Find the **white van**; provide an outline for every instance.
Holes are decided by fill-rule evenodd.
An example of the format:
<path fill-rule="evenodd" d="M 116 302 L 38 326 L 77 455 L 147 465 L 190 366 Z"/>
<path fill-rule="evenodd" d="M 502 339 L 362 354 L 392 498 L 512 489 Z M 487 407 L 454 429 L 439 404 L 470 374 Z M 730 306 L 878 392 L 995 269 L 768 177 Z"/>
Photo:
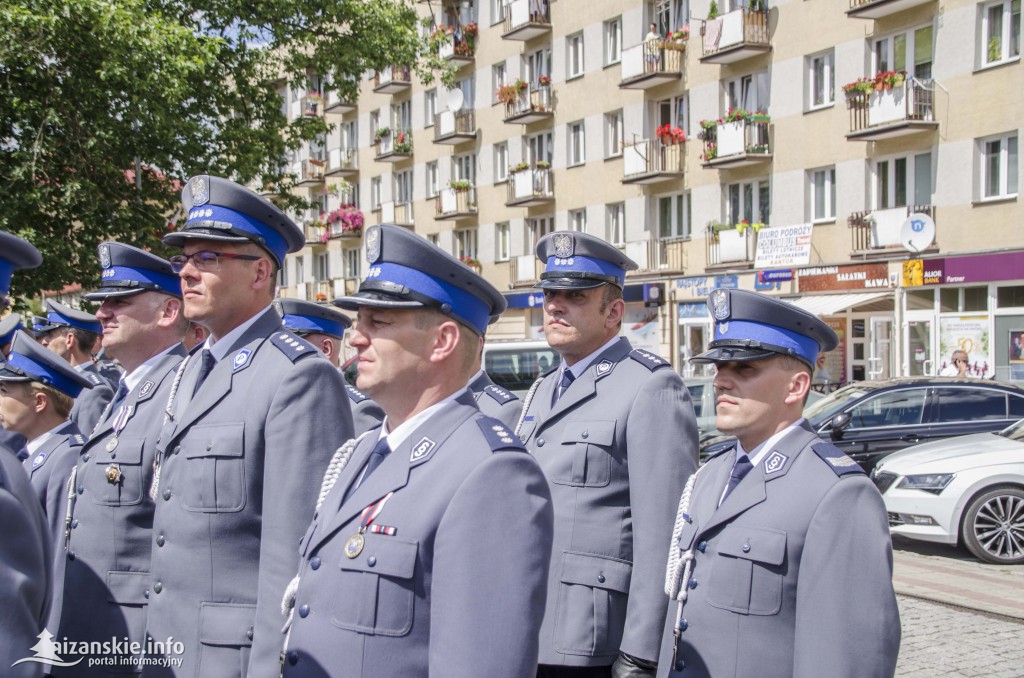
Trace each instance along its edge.
<path fill-rule="evenodd" d="M 498 340 L 485 342 L 483 353 L 483 369 L 495 383 L 523 398 L 538 376 L 560 362 L 560 356 L 543 340 Z"/>

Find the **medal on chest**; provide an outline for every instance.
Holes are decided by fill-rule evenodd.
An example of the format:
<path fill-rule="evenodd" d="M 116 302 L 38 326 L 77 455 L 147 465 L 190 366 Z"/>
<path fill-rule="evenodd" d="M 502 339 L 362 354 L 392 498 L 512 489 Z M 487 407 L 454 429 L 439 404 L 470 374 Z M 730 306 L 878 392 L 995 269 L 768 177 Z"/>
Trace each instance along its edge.
<path fill-rule="evenodd" d="M 373 522 L 379 515 L 387 502 L 395 492 L 390 492 L 379 501 L 366 507 L 362 512 L 360 518 L 360 525 L 356 533 L 349 537 L 344 546 L 344 553 L 349 559 L 353 559 L 359 556 L 365 545 L 365 540 L 364 535 Z"/>

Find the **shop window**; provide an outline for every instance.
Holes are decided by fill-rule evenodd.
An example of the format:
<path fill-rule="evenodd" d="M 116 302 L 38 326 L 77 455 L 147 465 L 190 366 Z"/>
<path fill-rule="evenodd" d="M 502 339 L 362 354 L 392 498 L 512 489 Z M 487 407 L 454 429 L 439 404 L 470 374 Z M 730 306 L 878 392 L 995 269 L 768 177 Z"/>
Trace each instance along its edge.
<path fill-rule="evenodd" d="M 988 310 L 988 291 L 987 286 L 975 286 L 963 288 L 952 287 L 941 289 L 939 298 L 940 304 L 940 312 L 984 312 Z"/>
<path fill-rule="evenodd" d="M 915 289 L 907 291 L 906 300 L 908 310 L 933 310 L 935 302 L 934 294 L 934 290 L 930 289 Z"/>
<path fill-rule="evenodd" d="M 1024 286 L 1005 286 L 997 288 L 997 299 L 996 304 L 998 308 L 1019 308 L 1024 307 Z"/>
<path fill-rule="evenodd" d="M 962 312 L 988 311 L 988 291 L 986 286 L 979 286 L 977 287 L 963 288 Z"/>

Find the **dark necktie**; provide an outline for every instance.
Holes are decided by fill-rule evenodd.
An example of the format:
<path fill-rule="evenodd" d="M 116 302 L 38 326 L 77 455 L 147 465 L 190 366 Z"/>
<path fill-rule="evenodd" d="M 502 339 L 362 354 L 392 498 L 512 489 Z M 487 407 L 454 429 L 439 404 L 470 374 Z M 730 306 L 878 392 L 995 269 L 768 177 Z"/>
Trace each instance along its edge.
<path fill-rule="evenodd" d="M 552 404 L 556 403 L 575 379 L 574 375 L 568 368 L 562 371 L 562 378 L 558 388 L 555 393 L 555 397 Z"/>
<path fill-rule="evenodd" d="M 722 504 L 743 478 L 752 470 L 753 466 L 746 453 L 737 459 L 734 465 L 727 487 L 723 496 Z"/>
<path fill-rule="evenodd" d="M 381 437 L 371 452 L 360 477 L 350 486 L 343 499 L 343 503 L 348 500 L 358 487 L 368 479 L 370 475 L 374 472 L 391 452 L 386 437 Z"/>
<path fill-rule="evenodd" d="M 216 364 L 216 359 L 212 356 L 212 352 L 208 349 L 203 349 L 201 353 L 201 365 L 193 393 L 193 398 Z"/>

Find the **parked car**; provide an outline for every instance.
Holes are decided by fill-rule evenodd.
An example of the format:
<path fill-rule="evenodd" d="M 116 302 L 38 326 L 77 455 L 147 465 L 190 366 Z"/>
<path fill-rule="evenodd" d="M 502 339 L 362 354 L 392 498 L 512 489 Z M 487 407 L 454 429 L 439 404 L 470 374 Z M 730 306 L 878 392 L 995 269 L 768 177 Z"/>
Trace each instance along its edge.
<path fill-rule="evenodd" d="M 886 503 L 891 532 L 920 540 L 965 546 L 973 555 L 986 562 L 1001 564 L 1024 564 L 1024 419 L 999 432 L 968 435 L 914 446 L 889 456 L 879 463 L 871 476 Z"/>
<path fill-rule="evenodd" d="M 499 340 L 486 342 L 483 351 L 483 369 L 495 383 L 523 398 L 538 376 L 560 362 L 560 355 L 543 340 L 504 341 Z"/>
<path fill-rule="evenodd" d="M 804 409 L 804 416 L 822 438 L 833 443 L 870 472 L 879 460 L 892 453 L 918 443 L 974 433 L 999 431 L 1024 416 L 1024 389 L 997 381 L 957 378 L 926 377 L 905 377 L 881 381 L 855 382 L 826 396 Z M 727 438 L 720 437 L 705 441 L 701 449 L 703 457 L 732 444 Z"/>

